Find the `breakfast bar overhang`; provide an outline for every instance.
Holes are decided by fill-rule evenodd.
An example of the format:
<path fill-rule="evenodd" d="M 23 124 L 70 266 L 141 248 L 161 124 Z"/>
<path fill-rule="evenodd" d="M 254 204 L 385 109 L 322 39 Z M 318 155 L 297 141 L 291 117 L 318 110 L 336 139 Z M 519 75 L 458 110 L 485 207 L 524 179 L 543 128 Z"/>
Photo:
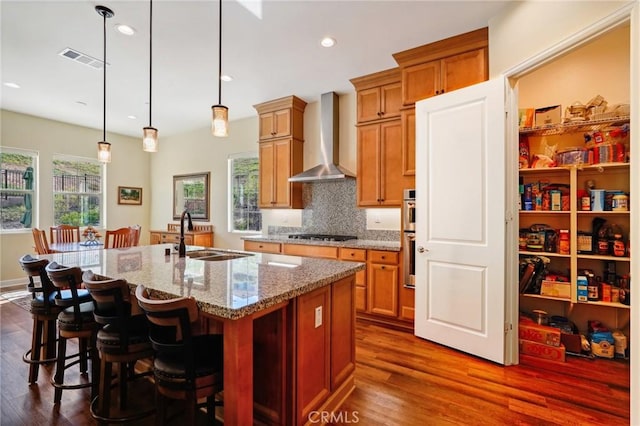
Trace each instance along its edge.
<path fill-rule="evenodd" d="M 312 412 L 337 410 L 354 388 L 353 374 L 355 367 L 355 273 L 365 268 L 364 263 L 359 263 L 281 255 L 188 247 L 187 256 L 182 258 L 167 244 L 126 248 L 63 253 L 39 256 L 67 266 L 78 266 L 109 277 L 126 279 L 133 289 L 140 283 L 150 290 L 154 298 L 166 299 L 184 296 L 196 298 L 202 317 L 209 319 L 211 328 L 221 328 L 224 338 L 224 420 L 226 424 L 251 425 L 255 418 L 265 424 L 306 424 Z"/>

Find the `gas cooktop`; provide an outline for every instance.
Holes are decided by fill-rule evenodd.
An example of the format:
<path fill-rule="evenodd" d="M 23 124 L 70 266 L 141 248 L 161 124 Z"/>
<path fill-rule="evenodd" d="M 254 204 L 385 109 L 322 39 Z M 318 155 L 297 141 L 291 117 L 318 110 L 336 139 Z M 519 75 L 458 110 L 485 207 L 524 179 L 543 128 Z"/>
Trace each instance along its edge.
<path fill-rule="evenodd" d="M 288 235 L 289 240 L 290 239 L 318 240 L 319 241 L 344 241 L 348 240 L 357 239 L 357 236 L 338 235 L 320 234 L 292 234 Z"/>

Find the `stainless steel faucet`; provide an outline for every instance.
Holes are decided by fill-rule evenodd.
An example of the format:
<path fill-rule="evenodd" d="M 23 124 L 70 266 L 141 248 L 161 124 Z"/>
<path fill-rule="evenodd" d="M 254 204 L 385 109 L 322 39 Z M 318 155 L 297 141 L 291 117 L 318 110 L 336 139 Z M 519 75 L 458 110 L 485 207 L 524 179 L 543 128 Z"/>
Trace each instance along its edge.
<path fill-rule="evenodd" d="M 186 247 L 184 241 L 184 219 L 186 214 L 188 221 L 188 230 L 193 232 L 193 225 L 190 213 L 186 209 L 181 213 L 180 228 L 180 235 L 179 248 L 178 253 L 179 251 L 179 257 L 186 257 Z"/>

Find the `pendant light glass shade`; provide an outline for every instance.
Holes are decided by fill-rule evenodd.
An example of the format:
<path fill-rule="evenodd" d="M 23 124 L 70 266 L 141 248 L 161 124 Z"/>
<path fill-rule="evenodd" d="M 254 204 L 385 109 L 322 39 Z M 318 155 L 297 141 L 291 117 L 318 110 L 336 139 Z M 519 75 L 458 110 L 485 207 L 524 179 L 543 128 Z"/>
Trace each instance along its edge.
<path fill-rule="evenodd" d="M 143 151 L 148 152 L 158 152 L 158 130 L 153 127 L 143 127 Z"/>
<path fill-rule="evenodd" d="M 212 132 L 214 136 L 220 137 L 224 137 L 228 136 L 228 107 L 221 105 L 215 105 L 211 107 L 212 111 Z"/>
<path fill-rule="evenodd" d="M 106 141 L 106 73 L 107 69 L 106 52 L 106 19 L 114 16 L 114 12 L 110 9 L 104 6 L 99 5 L 94 8 L 98 14 L 103 17 L 103 93 L 103 140 L 98 143 L 98 161 L 105 163 L 111 163 L 111 144 Z"/>
<path fill-rule="evenodd" d="M 98 142 L 98 160 L 101 162 L 106 163 L 110 163 L 111 161 L 111 145 L 110 143 L 105 141 L 100 141 L 102 142 Z"/>
<path fill-rule="evenodd" d="M 221 103 L 221 90 L 222 58 L 222 0 L 219 0 L 219 51 L 218 94 L 218 104 L 211 107 L 212 111 L 212 134 L 217 137 L 224 137 L 228 136 L 228 108 Z"/>
<path fill-rule="evenodd" d="M 158 152 L 158 130 L 152 126 L 151 121 L 152 123 L 152 21 L 153 1 L 150 0 L 149 27 L 150 28 L 149 33 L 149 125 L 143 128 L 143 151 L 148 152 Z"/>

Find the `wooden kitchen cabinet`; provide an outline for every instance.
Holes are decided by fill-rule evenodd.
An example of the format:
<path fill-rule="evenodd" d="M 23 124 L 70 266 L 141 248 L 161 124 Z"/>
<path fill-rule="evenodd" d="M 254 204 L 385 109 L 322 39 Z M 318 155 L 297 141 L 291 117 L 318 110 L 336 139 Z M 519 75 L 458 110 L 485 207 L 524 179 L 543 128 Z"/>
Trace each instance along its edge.
<path fill-rule="evenodd" d="M 400 73 L 398 68 L 392 69 L 350 80 L 356 89 L 357 93 L 357 122 L 360 123 L 385 119 L 392 119 L 400 116 L 400 108 L 402 104 Z"/>
<path fill-rule="evenodd" d="M 378 123 L 358 126 L 357 163 L 358 175 L 356 184 L 357 188 L 357 206 L 364 207 L 401 206 L 406 180 L 402 173 L 402 160 L 401 137 L 402 129 L 400 119 Z"/>
<path fill-rule="evenodd" d="M 415 129 L 416 125 L 415 118 L 415 108 L 403 109 L 401 113 L 402 133 L 402 174 L 406 176 L 415 176 Z M 410 187 L 415 189 L 415 184 Z M 415 183 L 415 178 L 413 178 L 413 182 Z"/>
<path fill-rule="evenodd" d="M 394 58 L 401 68 L 402 94 L 402 102 L 404 106 L 413 106 L 417 101 L 484 81 L 488 79 L 488 28 L 480 29 L 393 54 Z"/>
<path fill-rule="evenodd" d="M 303 171 L 303 115 L 306 103 L 294 95 L 255 105 L 259 118 L 259 208 L 302 208 L 302 184 L 289 182 L 290 177 Z"/>
<path fill-rule="evenodd" d="M 302 172 L 303 158 L 303 142 L 299 140 L 288 138 L 259 143 L 259 208 L 302 208 L 302 184 L 288 181 L 289 177 Z"/>
<path fill-rule="evenodd" d="M 212 230 L 203 230 L 201 231 L 184 231 L 184 241 L 186 245 L 192 245 L 206 247 L 214 247 L 214 234 Z M 161 244 L 170 243 L 177 244 L 180 240 L 180 231 L 168 231 L 150 230 L 150 244 Z"/>
<path fill-rule="evenodd" d="M 363 312 L 367 310 L 367 281 L 366 277 L 367 271 L 363 270 L 356 273 L 355 282 L 355 303 L 356 311 Z M 362 249 L 340 248 L 339 255 L 339 259 L 347 261 L 353 261 L 366 263 L 367 257 L 367 250 Z"/>
<path fill-rule="evenodd" d="M 392 317 L 398 317 L 398 301 L 400 276 L 399 253 L 386 251 L 370 250 L 369 253 L 368 278 L 368 312 L 374 314 Z"/>
<path fill-rule="evenodd" d="M 255 105 L 254 106 L 258 113 L 259 117 L 259 141 L 290 137 L 297 139 L 303 140 L 303 116 L 306 102 L 294 96 L 289 96 Z"/>

